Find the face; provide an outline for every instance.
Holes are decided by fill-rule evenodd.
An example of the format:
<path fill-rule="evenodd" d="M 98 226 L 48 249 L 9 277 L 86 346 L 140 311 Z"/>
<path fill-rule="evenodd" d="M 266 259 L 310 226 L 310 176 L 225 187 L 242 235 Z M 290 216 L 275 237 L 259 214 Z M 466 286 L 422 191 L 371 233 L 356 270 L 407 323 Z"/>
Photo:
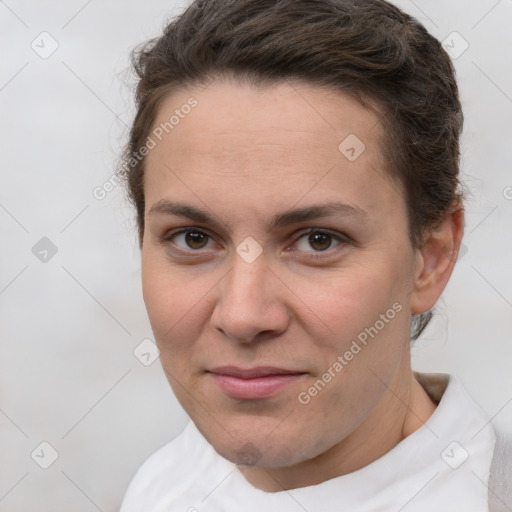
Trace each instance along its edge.
<path fill-rule="evenodd" d="M 144 189 L 146 206 L 142 256 L 143 294 L 165 373 L 180 403 L 218 453 L 235 462 L 271 467 L 289 466 L 317 457 L 383 420 L 386 397 L 410 371 L 409 332 L 412 293 L 417 259 L 409 239 L 405 200 L 401 189 L 388 178 L 381 150 L 382 130 L 376 116 L 348 95 L 310 85 L 285 83 L 259 90 L 244 84 L 217 80 L 204 89 L 191 89 L 171 95 L 161 106 L 154 128 L 166 122 L 179 110 L 179 121 L 166 130 L 147 156 Z"/>

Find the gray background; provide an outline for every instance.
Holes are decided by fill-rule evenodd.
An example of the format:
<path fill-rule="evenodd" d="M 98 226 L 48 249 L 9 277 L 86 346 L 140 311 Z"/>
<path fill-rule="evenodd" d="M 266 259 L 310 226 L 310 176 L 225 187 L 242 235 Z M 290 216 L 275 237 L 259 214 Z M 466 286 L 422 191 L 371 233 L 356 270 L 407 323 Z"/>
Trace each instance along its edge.
<path fill-rule="evenodd" d="M 132 353 L 143 340 L 152 337 L 141 294 L 140 265 L 133 214 L 119 185 L 98 201 L 92 191 L 111 177 L 133 113 L 131 91 L 126 85 L 129 50 L 140 42 L 159 33 L 167 17 L 180 11 L 185 2 L 165 1 L 75 0 L 65 1 L 8 0 L 0 3 L 1 56 L 0 61 L 1 176 L 0 199 L 0 234 L 2 242 L 0 265 L 0 510 L 5 512 L 116 511 L 131 475 L 148 455 L 180 432 L 187 419 L 172 394 L 157 360 L 147 367 Z M 415 370 L 455 373 L 499 429 L 510 428 L 512 416 L 512 346 L 512 270 L 512 149 L 511 0 L 400 1 L 395 3 L 418 18 L 438 38 L 447 42 L 458 55 L 455 60 L 466 117 L 462 166 L 469 196 L 464 243 L 467 247 L 440 302 L 436 319 L 413 349 Z M 47 470 L 40 467 L 51 462 L 52 449 L 39 443 L 48 442 L 60 455 Z M 46 236 L 58 250 L 54 256 L 43 240 Z M 43 55 L 58 43 L 58 49 L 50 56 Z"/>

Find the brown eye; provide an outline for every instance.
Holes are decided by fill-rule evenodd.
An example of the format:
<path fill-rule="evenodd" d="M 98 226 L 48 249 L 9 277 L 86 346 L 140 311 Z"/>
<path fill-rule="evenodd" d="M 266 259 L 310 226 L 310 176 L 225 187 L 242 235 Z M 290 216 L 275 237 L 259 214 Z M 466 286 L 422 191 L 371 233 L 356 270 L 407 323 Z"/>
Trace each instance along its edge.
<path fill-rule="evenodd" d="M 332 242 L 332 238 L 330 234 L 318 232 L 316 233 L 309 234 L 308 241 L 311 247 L 317 251 L 322 251 L 327 249 L 331 246 Z"/>
<path fill-rule="evenodd" d="M 310 255 L 311 256 L 315 254 L 324 252 L 329 253 L 338 246 L 347 243 L 348 241 L 347 237 L 342 234 L 336 234 L 321 230 L 310 230 L 295 240 L 294 249 Z"/>
<path fill-rule="evenodd" d="M 166 241 L 170 241 L 178 247 L 186 251 L 195 250 L 199 250 L 205 248 L 210 248 L 214 240 L 206 233 L 196 229 L 186 229 L 165 238 Z"/>
<path fill-rule="evenodd" d="M 185 241 L 188 246 L 192 249 L 200 249 L 206 246 L 209 240 L 209 236 L 205 233 L 197 231 L 190 231 L 185 234 Z"/>

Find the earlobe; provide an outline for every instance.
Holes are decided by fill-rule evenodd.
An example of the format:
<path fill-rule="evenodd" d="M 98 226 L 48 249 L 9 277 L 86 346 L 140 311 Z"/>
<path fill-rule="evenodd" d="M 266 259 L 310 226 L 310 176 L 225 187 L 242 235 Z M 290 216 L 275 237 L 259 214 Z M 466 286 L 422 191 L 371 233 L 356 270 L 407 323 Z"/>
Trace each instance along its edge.
<path fill-rule="evenodd" d="M 411 298 L 411 313 L 424 313 L 434 306 L 444 289 L 451 275 L 458 256 L 464 229 L 464 213 L 462 207 L 458 203 L 445 217 L 439 224 L 428 233 L 422 247 L 418 249 L 418 258 L 417 269 L 413 292 Z"/>

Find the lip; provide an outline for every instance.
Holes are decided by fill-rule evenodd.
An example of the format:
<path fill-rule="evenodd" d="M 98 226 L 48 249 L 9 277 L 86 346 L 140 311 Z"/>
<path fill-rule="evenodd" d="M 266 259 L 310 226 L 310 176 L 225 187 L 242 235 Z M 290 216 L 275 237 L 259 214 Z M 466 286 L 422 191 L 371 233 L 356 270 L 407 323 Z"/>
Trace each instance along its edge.
<path fill-rule="evenodd" d="M 291 370 L 267 366 L 263 366 L 247 369 L 231 366 L 216 367 L 208 372 L 222 391 L 231 398 L 246 400 L 252 400 L 268 398 L 278 393 L 301 377 L 306 373 L 295 370 Z"/>

